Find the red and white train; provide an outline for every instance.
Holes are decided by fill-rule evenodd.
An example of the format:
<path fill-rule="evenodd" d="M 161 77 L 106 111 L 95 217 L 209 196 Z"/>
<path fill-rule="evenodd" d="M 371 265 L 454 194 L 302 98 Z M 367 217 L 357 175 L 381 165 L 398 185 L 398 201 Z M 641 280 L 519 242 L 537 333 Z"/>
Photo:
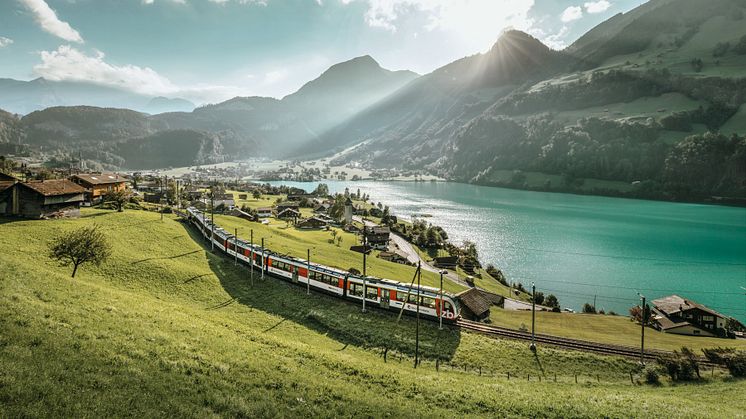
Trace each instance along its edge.
<path fill-rule="evenodd" d="M 419 286 L 419 300 L 417 287 L 391 280 L 365 276 L 354 275 L 342 270 L 314 263 L 302 259 L 280 254 L 239 239 L 211 222 L 205 214 L 195 208 L 188 208 L 189 221 L 196 226 L 205 238 L 211 238 L 216 248 L 246 264 L 250 264 L 266 273 L 346 299 L 361 302 L 365 293 L 365 305 L 400 311 L 404 306 L 404 312 L 417 313 L 418 305 L 421 316 L 437 319 L 441 316 L 444 321 L 454 321 L 459 315 L 459 308 L 453 295 L 429 286 Z"/>

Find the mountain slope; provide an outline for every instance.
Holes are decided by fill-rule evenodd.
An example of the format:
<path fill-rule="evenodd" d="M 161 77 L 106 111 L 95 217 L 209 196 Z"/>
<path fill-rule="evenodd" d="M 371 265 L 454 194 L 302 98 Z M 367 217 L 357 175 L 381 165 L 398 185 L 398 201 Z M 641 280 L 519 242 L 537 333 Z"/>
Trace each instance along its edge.
<path fill-rule="evenodd" d="M 518 31 L 507 31 L 488 52 L 460 59 L 416 80 L 369 109 L 364 111 L 326 133 L 308 146 L 298 151 L 297 155 L 311 154 L 316 150 L 339 150 L 362 141 L 367 141 L 353 153 L 346 154 L 347 159 L 363 159 L 371 164 L 386 164 L 415 166 L 434 161 L 438 158 L 442 144 L 458 127 L 525 82 L 545 77 L 569 66 L 572 62 L 561 54 L 551 50 L 529 35 Z"/>

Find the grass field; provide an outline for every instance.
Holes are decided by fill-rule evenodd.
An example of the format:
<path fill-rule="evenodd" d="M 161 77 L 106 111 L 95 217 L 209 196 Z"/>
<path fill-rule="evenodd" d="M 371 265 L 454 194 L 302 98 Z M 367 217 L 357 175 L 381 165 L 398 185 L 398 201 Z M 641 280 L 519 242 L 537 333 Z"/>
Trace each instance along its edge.
<path fill-rule="evenodd" d="M 536 312 L 536 332 L 612 344 L 639 347 L 641 333 L 639 324 L 632 322 L 629 317 L 621 316 L 562 313 Z M 737 340 L 715 338 L 686 336 L 663 333 L 648 327 L 645 334 L 646 347 L 651 349 L 676 350 L 686 346 L 696 350 L 721 346 L 734 347 L 746 349 L 746 340 L 741 339 Z M 490 319 L 492 324 L 517 329 L 527 325 L 530 329 L 531 321 L 531 312 L 492 309 Z"/>
<path fill-rule="evenodd" d="M 106 416 L 173 417 L 237 416 L 246 417 L 414 416 L 623 417 L 739 417 L 746 399 L 746 381 L 733 381 L 718 373 L 699 384 L 652 387 L 629 383 L 630 360 L 542 348 L 534 358 L 522 342 L 494 340 L 425 322 L 421 326 L 421 350 L 425 358 L 419 369 L 412 369 L 414 319 L 407 317 L 397 324 L 391 314 L 375 310 L 363 314 L 358 307 L 325 295 L 306 296 L 304 289 L 273 279 L 250 281 L 246 270 L 207 250 L 193 231 L 169 216 L 161 223 L 158 214 L 140 211 L 112 212 L 85 210 L 81 219 L 49 221 L 0 221 L 0 381 L 0 417 L 102 417 Z M 44 255 L 49 238 L 64 231 L 95 223 L 101 225 L 113 244 L 114 255 L 103 266 L 83 266 L 72 280 L 69 268 L 59 266 Z M 435 359 L 444 360 L 439 373 L 435 369 Z M 387 363 L 380 355 L 388 347 Z"/>

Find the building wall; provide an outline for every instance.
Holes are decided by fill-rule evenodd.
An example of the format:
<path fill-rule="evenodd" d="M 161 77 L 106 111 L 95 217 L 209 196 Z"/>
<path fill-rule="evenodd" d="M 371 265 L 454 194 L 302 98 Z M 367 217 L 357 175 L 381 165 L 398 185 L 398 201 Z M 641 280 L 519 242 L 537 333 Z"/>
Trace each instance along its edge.
<path fill-rule="evenodd" d="M 665 331 L 666 333 L 683 335 L 700 336 L 705 336 L 709 337 L 716 336 L 715 334 L 705 330 L 702 330 L 690 325 L 678 327 L 677 328 L 669 329 Z"/>

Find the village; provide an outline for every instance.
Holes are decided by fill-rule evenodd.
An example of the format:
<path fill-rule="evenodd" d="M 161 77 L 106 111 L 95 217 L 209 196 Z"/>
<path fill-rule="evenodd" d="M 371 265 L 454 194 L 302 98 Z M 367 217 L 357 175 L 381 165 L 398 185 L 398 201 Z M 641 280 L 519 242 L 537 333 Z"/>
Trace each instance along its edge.
<path fill-rule="evenodd" d="M 449 242 L 445 231 L 422 221 L 414 223 L 399 219 L 381 203 L 374 203 L 368 195 L 359 190 L 331 196 L 323 183 L 312 194 L 300 189 L 245 181 L 231 182 L 204 181 L 137 174 L 129 175 L 114 173 L 75 173 L 66 178 L 23 181 L 12 175 L 0 172 L 0 216 L 36 219 L 52 219 L 81 216 L 81 208 L 96 207 L 117 210 L 145 210 L 166 213 L 178 212 L 187 207 L 280 229 L 292 228 L 298 231 L 329 231 L 328 241 L 341 248 L 387 262 L 420 267 L 439 276 L 452 284 L 462 305 L 462 315 L 465 319 L 492 321 L 490 310 L 556 312 L 573 310 L 562 309 L 556 296 L 539 293 L 532 295 L 523 284 L 509 282 L 500 270 L 491 265 L 482 266 L 473 245 L 468 243 L 458 246 Z M 645 325 L 662 333 L 706 337 L 743 337 L 743 324 L 703 305 L 678 295 L 671 295 L 652 300 L 652 306 L 645 309 Z M 638 306 L 630 309 L 632 320 L 643 323 L 643 314 Z M 337 232 L 350 234 L 355 238 L 353 243 L 343 243 L 343 236 Z M 596 308 L 587 303 L 583 313 L 596 313 Z M 527 330 L 523 323 L 519 329 Z"/>

